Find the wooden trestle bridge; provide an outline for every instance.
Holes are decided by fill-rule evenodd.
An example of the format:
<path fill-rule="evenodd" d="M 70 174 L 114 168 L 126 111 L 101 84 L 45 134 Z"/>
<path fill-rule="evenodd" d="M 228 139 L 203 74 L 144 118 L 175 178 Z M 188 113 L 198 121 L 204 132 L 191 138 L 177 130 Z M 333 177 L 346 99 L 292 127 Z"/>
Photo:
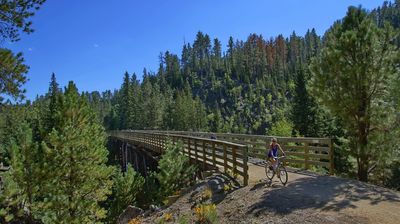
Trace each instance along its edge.
<path fill-rule="evenodd" d="M 165 149 L 166 143 L 168 138 L 174 145 L 179 141 L 183 143 L 184 153 L 190 158 L 191 162 L 196 164 L 202 169 L 216 168 L 232 176 L 236 177 L 241 181 L 243 185 L 247 185 L 253 174 L 251 167 L 258 161 L 265 160 L 266 152 L 271 139 L 271 136 L 236 134 L 231 134 L 200 132 L 162 131 L 151 131 L 124 130 L 109 132 L 109 136 L 113 139 L 121 142 L 120 152 L 121 158 L 121 165 L 126 166 L 129 162 L 138 165 L 138 159 L 137 154 L 132 158 L 131 150 L 140 150 L 150 155 L 161 155 Z M 278 141 L 289 158 L 285 160 L 288 166 L 304 169 L 317 169 L 328 172 L 331 176 L 334 172 L 333 161 L 333 151 L 331 138 L 305 138 L 277 137 Z M 145 161 L 142 161 L 145 171 L 147 166 Z"/>

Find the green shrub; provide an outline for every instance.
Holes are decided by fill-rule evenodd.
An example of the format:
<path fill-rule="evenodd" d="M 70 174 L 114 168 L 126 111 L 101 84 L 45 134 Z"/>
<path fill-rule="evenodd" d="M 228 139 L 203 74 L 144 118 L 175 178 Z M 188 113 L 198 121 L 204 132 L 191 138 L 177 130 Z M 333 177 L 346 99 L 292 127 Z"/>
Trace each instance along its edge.
<path fill-rule="evenodd" d="M 140 174 L 135 171 L 131 165 L 129 165 L 127 170 L 124 174 L 119 168 L 114 177 L 112 191 L 112 200 L 109 212 L 109 219 L 114 220 L 125 209 L 130 205 L 136 205 L 136 198 L 139 192 L 141 192 L 144 184 L 145 180 Z"/>
<path fill-rule="evenodd" d="M 162 156 L 159 162 L 158 169 L 159 171 L 156 175 L 160 185 L 160 194 L 162 198 L 169 196 L 182 187 L 187 186 L 196 170 L 194 166 L 189 164 L 189 158 L 184 154 L 184 150 L 182 142 L 178 142 L 175 146 L 171 141 L 168 140 L 165 152 Z"/>

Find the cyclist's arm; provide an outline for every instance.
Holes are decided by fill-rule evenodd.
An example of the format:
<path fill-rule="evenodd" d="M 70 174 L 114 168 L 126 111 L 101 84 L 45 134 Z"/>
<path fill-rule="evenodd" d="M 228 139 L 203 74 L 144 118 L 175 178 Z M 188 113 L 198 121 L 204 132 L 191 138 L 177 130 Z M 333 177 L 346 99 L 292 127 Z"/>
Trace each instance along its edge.
<path fill-rule="evenodd" d="M 278 147 L 280 151 L 281 151 L 283 156 L 286 156 L 285 153 L 279 143 L 278 146 Z"/>

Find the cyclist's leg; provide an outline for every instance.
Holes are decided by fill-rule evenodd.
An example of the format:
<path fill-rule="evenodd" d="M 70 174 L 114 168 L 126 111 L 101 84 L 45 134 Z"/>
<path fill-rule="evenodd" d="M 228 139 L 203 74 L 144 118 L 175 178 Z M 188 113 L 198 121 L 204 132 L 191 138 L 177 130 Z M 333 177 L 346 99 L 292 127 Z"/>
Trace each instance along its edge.
<path fill-rule="evenodd" d="M 275 174 L 276 172 L 278 179 L 280 177 L 279 166 L 279 161 L 277 157 L 275 160 L 274 168 Z"/>
<path fill-rule="evenodd" d="M 278 162 L 277 158 L 273 158 L 273 156 L 271 159 L 273 168 L 276 169 L 277 167 Z"/>
<path fill-rule="evenodd" d="M 267 163 L 267 167 L 272 170 L 273 168 L 273 163 L 272 156 L 269 152 L 267 155 L 267 161 L 266 159 Z"/>

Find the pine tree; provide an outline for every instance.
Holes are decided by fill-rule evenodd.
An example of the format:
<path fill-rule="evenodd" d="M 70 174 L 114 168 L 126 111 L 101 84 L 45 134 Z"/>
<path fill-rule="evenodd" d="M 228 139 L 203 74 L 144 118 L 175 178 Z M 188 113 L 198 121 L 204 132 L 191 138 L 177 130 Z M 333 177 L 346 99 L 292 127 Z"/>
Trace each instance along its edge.
<path fill-rule="evenodd" d="M 195 166 L 189 165 L 189 158 L 183 154 L 183 145 L 181 141 L 174 145 L 171 141 L 168 141 L 166 147 L 165 153 L 164 153 L 159 161 L 158 169 L 159 171 L 156 176 L 160 184 L 160 192 L 161 198 L 166 198 L 164 197 L 170 196 L 177 190 L 187 185 L 196 169 L 195 170 Z"/>
<path fill-rule="evenodd" d="M 1 95 L 4 94 L 9 95 L 17 99 L 23 99 L 25 91 L 22 86 L 27 80 L 25 75 L 28 71 L 29 67 L 24 64 L 24 60 L 21 53 L 14 55 L 11 51 L 6 49 L 0 48 L 0 103 L 2 103 L 4 99 Z"/>
<path fill-rule="evenodd" d="M 0 188 L 0 201 L 2 202 L 0 206 L 0 221 L 8 223 L 9 222 L 20 222 L 35 223 L 35 215 L 37 215 L 39 206 L 38 205 L 40 197 L 40 186 L 42 179 L 40 167 L 41 169 L 42 155 L 38 143 L 33 141 L 33 137 L 32 130 L 26 122 L 25 122 L 16 129 L 16 138 L 9 149 L 10 151 L 10 170 L 3 176 L 4 185 L 2 191 Z"/>
<path fill-rule="evenodd" d="M 127 171 L 123 174 L 119 168 L 118 168 L 114 178 L 113 179 L 112 196 L 111 194 L 112 201 L 110 205 L 109 216 L 110 221 L 115 222 L 118 215 L 122 213 L 124 209 L 125 209 L 130 205 L 136 205 L 136 197 L 141 191 L 143 187 L 145 181 L 143 177 L 133 169 L 133 167 L 129 164 Z"/>
<path fill-rule="evenodd" d="M 103 129 L 97 122 L 93 112 L 89 107 L 87 102 L 84 97 L 79 95 L 78 91 L 73 82 L 70 82 L 62 98 L 62 103 L 58 112 L 60 115 L 57 121 L 57 125 L 49 135 L 45 145 L 46 171 L 51 178 L 44 184 L 45 194 L 43 204 L 43 217 L 41 218 L 44 223 L 95 223 L 104 218 L 106 214 L 105 210 L 99 206 L 99 202 L 106 200 L 107 196 L 110 192 L 111 182 L 110 176 L 112 172 L 112 168 L 105 165 L 107 158 L 107 150 L 104 145 L 106 136 Z"/>
<path fill-rule="evenodd" d="M 315 122 L 316 116 L 313 101 L 307 90 L 305 77 L 303 68 L 297 70 L 297 75 L 295 85 L 296 85 L 293 100 L 291 119 L 293 123 L 295 129 L 298 130 L 300 135 L 307 136 L 317 136 L 317 132 Z"/>
<path fill-rule="evenodd" d="M 28 34 L 33 32 L 32 26 L 32 22 L 28 21 L 46 0 L 9 0 L 7 1 L 1 1 L 0 14 L 0 44 L 7 40 L 13 42 L 20 40 L 20 34 L 24 33 Z M 27 80 L 26 76 L 25 76 L 28 71 L 29 67 L 24 64 L 24 60 L 21 53 L 14 55 L 10 50 L 0 47 L 0 104 L 3 100 L 2 93 L 13 97 L 16 99 L 23 99 L 25 91 L 22 86 Z"/>
<path fill-rule="evenodd" d="M 311 67 L 314 77 L 313 86 L 314 94 L 324 104 L 343 120 L 351 141 L 350 145 L 352 154 L 356 158 L 358 167 L 358 178 L 363 181 L 367 181 L 373 164 L 384 151 L 380 150 L 376 151 L 372 144 L 375 134 L 385 134 L 386 126 L 391 123 L 394 112 L 384 108 L 391 108 L 391 103 L 387 101 L 388 84 L 393 80 L 393 76 L 398 73 L 395 68 L 395 50 L 391 42 L 393 35 L 391 28 L 387 26 L 383 29 L 379 29 L 365 11 L 360 8 L 350 7 L 345 18 L 332 26 L 326 36 L 326 43 L 319 56 L 313 60 Z"/>
<path fill-rule="evenodd" d="M 58 84 L 56 80 L 56 77 L 54 73 L 52 73 L 51 80 L 48 93 L 49 103 L 49 110 L 47 111 L 46 120 L 46 125 L 45 130 L 46 128 L 46 133 L 50 133 L 53 127 L 57 126 L 56 125 L 57 114 L 59 110 L 60 104 L 60 97 L 61 91 Z"/>
<path fill-rule="evenodd" d="M 120 118 L 119 125 L 120 125 L 119 129 L 127 129 L 128 125 L 129 113 L 130 108 L 129 107 L 129 103 L 131 92 L 130 81 L 130 77 L 128 72 L 125 72 L 122 86 L 121 87 L 119 94 L 119 120 Z"/>
<path fill-rule="evenodd" d="M 142 127 L 140 124 L 143 118 L 144 113 L 141 112 L 140 105 L 139 105 L 141 97 L 141 92 L 139 82 L 135 73 L 133 73 L 131 79 L 130 88 L 128 98 L 128 102 L 127 102 L 129 106 L 128 110 L 129 114 L 126 116 L 128 116 L 128 120 L 127 120 L 129 129 L 141 129 Z M 143 79 L 147 79 L 147 72 L 148 71 L 144 70 Z"/>

